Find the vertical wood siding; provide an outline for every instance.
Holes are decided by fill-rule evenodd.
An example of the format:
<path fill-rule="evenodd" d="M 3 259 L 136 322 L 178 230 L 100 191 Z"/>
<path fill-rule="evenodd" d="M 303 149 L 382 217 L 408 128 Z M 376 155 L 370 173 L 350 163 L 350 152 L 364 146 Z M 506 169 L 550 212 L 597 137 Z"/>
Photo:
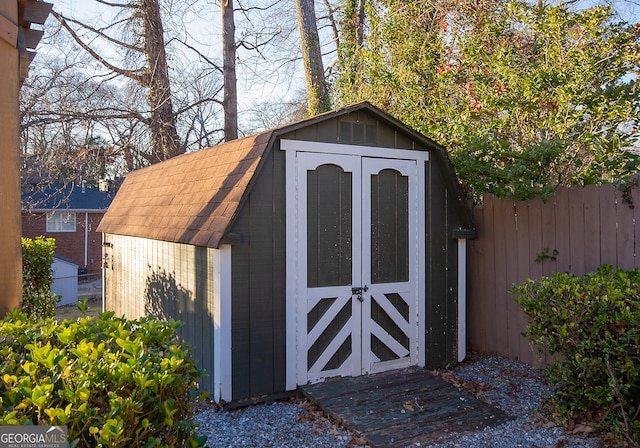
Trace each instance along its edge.
<path fill-rule="evenodd" d="M 457 358 L 458 268 L 458 255 L 457 240 L 452 237 L 452 231 L 459 225 L 459 217 L 451 205 L 442 174 L 444 161 L 435 152 L 426 167 L 426 267 L 427 271 L 425 296 L 426 304 L 426 358 L 426 366 L 436 366 L 454 362 Z"/>
<path fill-rule="evenodd" d="M 232 245 L 232 395 L 234 400 L 285 391 L 286 332 L 285 317 L 286 296 L 285 289 L 285 233 L 284 154 L 279 151 L 270 153 L 264 161 L 261 172 L 231 231 L 240 235 L 240 244 Z"/>
<path fill-rule="evenodd" d="M 286 294 L 285 165 L 284 154 L 277 143 L 261 162 L 258 174 L 248 194 L 244 198 L 229 234 L 232 245 L 231 311 L 232 399 L 236 400 L 286 391 Z M 107 235 L 106 240 L 114 246 L 105 248 L 105 289 L 107 293 L 107 308 L 132 318 L 142 316 L 150 312 L 150 304 L 158 304 L 168 315 L 187 321 L 184 329 L 185 339 L 193 345 L 202 367 L 212 373 L 213 317 L 212 253 L 207 249 L 130 237 Z M 432 366 L 454 362 L 457 356 L 457 316 L 458 254 L 457 241 L 451 236 L 460 219 L 449 198 L 443 172 L 446 161 L 434 151 L 432 161 L 426 163 L 426 261 L 427 277 L 426 290 L 418 293 L 426 302 L 426 363 Z M 279 138 L 378 146 L 402 149 L 424 149 L 415 141 L 368 114 L 357 112 L 295 130 Z M 205 387 L 213 391 L 213 378 L 208 378 Z"/>
<path fill-rule="evenodd" d="M 482 205 L 474 210 L 474 222 L 478 228 L 479 238 L 469 243 L 470 271 L 468 321 L 468 342 L 470 349 L 482 352 L 496 354 L 536 365 L 544 365 L 548 360 L 548 355 L 538 355 L 521 333 L 526 329 L 526 317 L 508 291 L 515 284 L 520 284 L 527 278 L 538 279 L 556 272 L 570 272 L 578 276 L 593 271 L 603 264 L 610 264 L 625 269 L 640 268 L 640 255 L 635 253 L 640 244 L 640 187 L 634 186 L 627 197 L 613 185 L 558 188 L 553 196 L 546 201 L 516 201 L 485 196 Z"/>
<path fill-rule="evenodd" d="M 107 310 L 115 312 L 116 316 L 124 316 L 130 319 L 135 319 L 151 315 L 164 319 L 173 318 L 185 323 L 178 331 L 179 337 L 191 347 L 199 368 L 206 370 L 208 376 L 201 381 L 202 386 L 208 390 L 213 391 L 213 249 L 132 237 L 108 234 L 105 238 L 105 242 L 110 243 L 104 248 L 105 288 L 105 305 Z"/>

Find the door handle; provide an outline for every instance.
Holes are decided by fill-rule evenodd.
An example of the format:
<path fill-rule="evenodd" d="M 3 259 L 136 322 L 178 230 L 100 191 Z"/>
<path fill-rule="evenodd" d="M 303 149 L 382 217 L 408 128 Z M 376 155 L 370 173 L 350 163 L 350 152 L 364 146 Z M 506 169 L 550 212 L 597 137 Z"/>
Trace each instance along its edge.
<path fill-rule="evenodd" d="M 365 301 L 364 300 L 362 293 L 368 291 L 368 287 L 369 286 L 365 285 L 361 287 L 352 287 L 352 295 L 356 295 L 357 296 L 356 298 L 361 302 Z"/>

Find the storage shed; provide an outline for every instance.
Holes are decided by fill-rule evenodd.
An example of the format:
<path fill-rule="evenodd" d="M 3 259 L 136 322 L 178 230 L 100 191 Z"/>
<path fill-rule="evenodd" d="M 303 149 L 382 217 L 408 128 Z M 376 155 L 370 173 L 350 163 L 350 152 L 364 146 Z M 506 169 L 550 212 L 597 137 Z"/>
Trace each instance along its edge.
<path fill-rule="evenodd" d="M 465 358 L 466 239 L 476 237 L 468 206 L 444 148 L 368 103 L 361 103 L 268 131 L 181 156 L 129 174 L 97 230 L 104 232 L 104 280 L 106 308 L 131 319 L 150 314 L 184 320 L 181 335 L 193 348 L 196 359 L 209 376 L 201 383 L 220 403 L 295 390 L 297 386 L 335 376 L 354 376 L 415 365 L 437 366 Z"/>
<path fill-rule="evenodd" d="M 53 255 L 52 272 L 53 280 L 51 288 L 52 293 L 60 296 L 60 300 L 56 306 L 71 305 L 76 304 L 78 300 L 78 266 L 73 261 L 57 255 Z"/>

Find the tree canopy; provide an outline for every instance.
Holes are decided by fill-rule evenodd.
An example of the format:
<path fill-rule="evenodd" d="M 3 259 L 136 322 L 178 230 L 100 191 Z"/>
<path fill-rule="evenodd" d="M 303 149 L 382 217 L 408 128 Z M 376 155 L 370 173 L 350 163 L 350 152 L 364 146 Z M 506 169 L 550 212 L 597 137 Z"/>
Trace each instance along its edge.
<path fill-rule="evenodd" d="M 640 27 L 622 22 L 611 7 L 599 6 L 573 11 L 566 5 L 534 5 L 518 0 L 433 1 L 411 0 L 371 0 L 367 6 L 368 28 L 361 45 L 345 51 L 335 92 L 340 104 L 367 99 L 448 148 L 464 187 L 477 198 L 484 192 L 519 199 L 548 196 L 557 185 L 598 183 L 625 180 L 637 170 L 637 156 L 630 150 L 637 142 L 639 106 L 638 73 Z"/>
<path fill-rule="evenodd" d="M 164 31 L 170 69 L 158 91 L 168 94 L 171 102 L 151 94 L 150 86 L 90 72 L 82 79 L 82 65 L 66 65 L 69 52 L 57 72 L 50 63 L 23 91 L 23 144 L 28 155 L 57 155 L 59 146 L 105 152 L 121 174 L 173 154 L 215 144 L 221 139 L 222 117 L 233 118 L 231 101 L 221 95 L 223 78 L 226 92 L 231 92 L 236 81 L 228 69 L 235 60 L 240 74 L 238 82 L 273 82 L 285 93 L 265 95 L 262 104 L 238 101 L 239 120 L 229 120 L 224 129 L 242 127 L 240 135 L 281 124 L 309 106 L 313 113 L 366 99 L 448 148 L 464 188 L 477 199 L 485 192 L 518 199 L 548 196 L 557 185 L 626 181 L 637 170 L 638 156 L 631 149 L 637 145 L 640 102 L 638 96 L 639 26 L 625 23 L 610 6 L 584 7 L 576 0 L 555 4 L 517 0 L 332 0 L 299 2 L 299 19 L 315 15 L 316 27 L 308 20 L 302 22 L 296 35 L 294 5 L 281 0 L 261 1 L 249 7 L 239 0 L 235 9 L 229 1 L 226 17 L 240 17 L 236 38 L 226 32 L 226 64 L 221 64 L 218 46 L 202 47 L 186 28 L 171 22 L 177 15 L 164 13 L 173 25 Z M 284 106 L 292 88 L 293 66 L 311 76 L 305 105 Z M 168 124 L 177 149 L 155 158 L 147 148 L 167 134 L 154 124 Z M 152 66 L 140 57 L 132 58 L 123 46 L 123 71 Z M 164 2 L 138 0 L 130 5 L 135 8 L 156 7 Z M 70 20 L 77 27 L 107 35 L 101 26 L 83 26 Z M 184 5 L 182 11 L 195 11 L 202 2 L 194 1 Z M 80 138 L 77 144 L 71 142 L 73 124 Z M 93 170 L 103 176 L 104 165 Z M 237 94 L 241 99 L 245 93 L 240 85 Z M 324 94 L 327 85 L 332 101 Z M 153 119 L 162 108 L 166 113 Z"/>

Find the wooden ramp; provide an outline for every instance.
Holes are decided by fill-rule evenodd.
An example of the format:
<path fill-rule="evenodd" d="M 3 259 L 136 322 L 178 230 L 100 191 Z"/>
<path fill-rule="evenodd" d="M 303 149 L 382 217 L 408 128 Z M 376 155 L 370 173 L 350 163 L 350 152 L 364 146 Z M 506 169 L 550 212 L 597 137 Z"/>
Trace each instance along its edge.
<path fill-rule="evenodd" d="M 418 444 L 425 446 L 450 434 L 479 430 L 488 426 L 494 426 L 511 419 L 506 413 L 479 400 L 467 392 L 458 389 L 449 383 L 420 368 L 411 368 L 359 377 L 349 377 L 330 379 L 325 382 L 301 387 L 302 393 L 317 404 L 328 414 L 337 419 L 345 426 L 367 440 L 373 447 L 404 447 Z"/>

